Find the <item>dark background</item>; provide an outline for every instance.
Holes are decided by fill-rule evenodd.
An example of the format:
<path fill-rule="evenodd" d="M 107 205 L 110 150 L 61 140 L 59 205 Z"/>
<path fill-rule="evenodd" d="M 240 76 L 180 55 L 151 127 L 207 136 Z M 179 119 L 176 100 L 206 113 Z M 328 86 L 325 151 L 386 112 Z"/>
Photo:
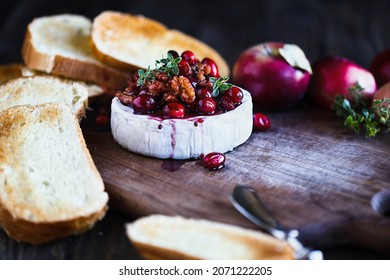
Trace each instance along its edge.
<path fill-rule="evenodd" d="M 60 13 L 74 13 L 84 15 L 92 19 L 102 11 L 107 9 L 146 15 L 161 22 L 169 27 L 183 31 L 207 43 L 216 49 L 228 62 L 231 68 L 242 51 L 251 46 L 266 41 L 279 41 L 297 44 L 304 50 L 310 61 L 314 61 L 325 55 L 338 55 L 347 57 L 366 67 L 374 55 L 379 51 L 390 46 L 390 0 L 355 1 L 319 0 L 301 0 L 289 1 L 285 0 L 231 1 L 189 1 L 185 0 L 179 1 L 167 0 L 163 1 L 129 0 L 125 1 L 115 0 L 95 0 L 91 1 L 73 0 L 16 0 L 12 1 L 1 1 L 0 32 L 0 63 L 20 61 L 20 49 L 23 39 L 26 25 L 35 17 Z"/>
<path fill-rule="evenodd" d="M 161 22 L 169 27 L 183 31 L 211 45 L 227 60 L 231 68 L 241 52 L 253 45 L 268 41 L 279 41 L 298 44 L 304 51 L 311 62 L 328 55 L 338 55 L 346 57 L 366 67 L 375 54 L 381 50 L 390 47 L 390 1 L 381 0 L 361 1 L 342 1 L 330 0 L 312 1 L 306 0 L 290 1 L 284 0 L 262 1 L 155 1 L 135 0 L 131 1 L 107 0 L 84 1 L 78 0 L 29 0 L 15 1 L 1 1 L 0 12 L 0 63 L 21 62 L 20 51 L 27 24 L 36 17 L 61 13 L 72 13 L 84 15 L 92 19 L 102 11 L 107 9 L 146 15 Z M 72 237 L 39 247 L 20 244 L 7 238 L 4 232 L 0 229 L 0 259 L 117 259 L 138 257 L 125 237 L 123 224 L 132 219 L 110 210 L 105 219 L 97 224 L 94 229 L 80 236 Z M 382 258 L 380 256 L 354 248 L 339 248 L 326 251 L 326 258 L 357 258 L 368 259 Z"/>

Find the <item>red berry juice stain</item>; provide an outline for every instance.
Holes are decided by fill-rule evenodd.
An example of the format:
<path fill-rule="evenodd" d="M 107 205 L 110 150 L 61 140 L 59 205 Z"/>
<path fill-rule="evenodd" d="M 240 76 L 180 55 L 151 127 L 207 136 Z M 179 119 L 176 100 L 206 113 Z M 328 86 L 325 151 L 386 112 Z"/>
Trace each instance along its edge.
<path fill-rule="evenodd" d="M 170 172 L 174 172 L 179 170 L 183 164 L 184 165 L 187 162 L 183 160 L 166 159 L 165 161 L 164 159 L 161 165 L 161 168 Z"/>
<path fill-rule="evenodd" d="M 169 120 L 169 122 L 172 128 L 171 137 L 171 149 L 170 158 L 173 158 L 174 156 L 174 151 L 176 144 L 176 124 L 175 120 Z"/>

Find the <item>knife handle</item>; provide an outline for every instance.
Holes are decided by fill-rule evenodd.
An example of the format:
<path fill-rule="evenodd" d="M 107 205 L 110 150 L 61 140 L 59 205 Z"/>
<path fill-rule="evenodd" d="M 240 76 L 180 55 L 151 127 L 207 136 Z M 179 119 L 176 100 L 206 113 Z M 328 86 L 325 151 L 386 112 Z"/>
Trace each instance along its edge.
<path fill-rule="evenodd" d="M 364 218 L 360 219 L 345 219 L 336 221 L 307 224 L 299 228 L 299 240 L 306 246 L 321 249 L 346 245 L 352 245 L 367 249 L 371 251 L 385 255 L 390 256 L 390 219 L 378 218 Z"/>

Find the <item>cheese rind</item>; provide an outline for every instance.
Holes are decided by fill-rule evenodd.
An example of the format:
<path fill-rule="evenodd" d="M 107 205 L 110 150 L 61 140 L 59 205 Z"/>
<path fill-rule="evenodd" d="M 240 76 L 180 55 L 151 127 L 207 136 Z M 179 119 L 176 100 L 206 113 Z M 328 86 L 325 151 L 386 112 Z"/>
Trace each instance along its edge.
<path fill-rule="evenodd" d="M 181 159 L 198 158 L 211 152 L 219 152 L 224 153 L 232 150 L 246 141 L 251 134 L 253 122 L 252 113 L 252 102 L 250 93 L 242 89 L 244 96 L 242 104 L 233 110 L 222 114 L 207 116 L 200 115 L 195 117 L 180 119 L 164 119 L 147 115 L 136 115 L 131 107 L 122 105 L 118 98 L 113 98 L 111 109 L 111 126 L 112 134 L 116 142 L 127 150 L 144 155 L 164 159 L 168 158 L 177 159 Z"/>

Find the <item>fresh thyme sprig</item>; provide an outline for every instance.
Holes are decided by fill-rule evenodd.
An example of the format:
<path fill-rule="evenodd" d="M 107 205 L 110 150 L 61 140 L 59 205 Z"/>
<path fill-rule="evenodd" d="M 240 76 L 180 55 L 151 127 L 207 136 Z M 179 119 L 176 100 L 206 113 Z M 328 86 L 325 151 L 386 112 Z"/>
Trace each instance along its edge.
<path fill-rule="evenodd" d="M 179 70 L 178 66 L 180 61 L 181 61 L 181 57 L 173 58 L 172 54 L 168 53 L 167 58 L 162 58 L 161 60 L 157 60 L 155 64 L 155 69 L 150 69 L 150 65 L 146 70 L 140 69 L 138 71 L 138 75 L 139 77 L 137 81 L 137 86 L 141 86 L 147 81 L 154 81 L 155 79 L 155 75 L 157 72 L 161 72 L 165 73 L 169 76 L 171 77 L 179 74 Z"/>
<path fill-rule="evenodd" d="M 162 58 L 161 60 L 157 60 L 156 63 L 156 67 L 155 71 L 157 71 L 166 73 L 171 77 L 179 74 L 179 70 L 178 66 L 182 58 L 180 56 L 175 58 L 174 58 L 172 54 L 168 52 L 167 58 Z"/>
<path fill-rule="evenodd" d="M 215 97 L 219 95 L 220 93 L 229 89 L 232 88 L 233 85 L 231 83 L 227 83 L 228 79 L 229 79 L 228 77 L 218 78 L 211 77 L 210 80 L 213 84 L 212 92 L 212 96 Z"/>
<path fill-rule="evenodd" d="M 139 77 L 137 81 L 137 86 L 141 86 L 147 81 L 152 81 L 156 78 L 155 77 L 153 72 L 155 72 L 149 68 L 151 67 L 149 65 L 148 68 L 144 71 L 143 69 L 139 69 L 138 71 L 138 75 Z"/>
<path fill-rule="evenodd" d="M 362 93 L 365 90 L 357 83 L 348 90 L 351 98 L 351 102 L 344 96 L 337 95 L 332 109 L 335 109 L 337 116 L 343 119 L 343 124 L 358 134 L 363 128 L 365 131 L 365 135 L 367 138 L 376 136 L 380 132 L 382 128 L 386 129 L 385 132 L 390 132 L 390 99 L 374 100 L 371 107 L 365 98 L 363 98 Z"/>

